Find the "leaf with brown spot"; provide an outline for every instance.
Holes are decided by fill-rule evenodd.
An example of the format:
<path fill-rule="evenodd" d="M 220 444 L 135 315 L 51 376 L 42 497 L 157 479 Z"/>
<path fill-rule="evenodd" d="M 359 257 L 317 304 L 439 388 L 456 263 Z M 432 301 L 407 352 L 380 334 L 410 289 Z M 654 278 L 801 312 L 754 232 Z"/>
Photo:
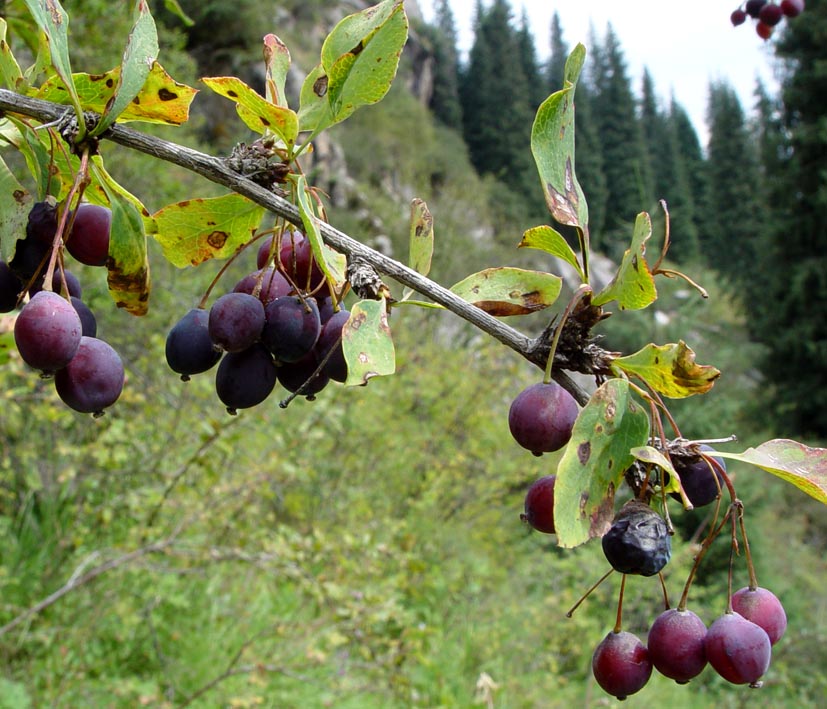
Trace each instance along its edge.
<path fill-rule="evenodd" d="M 712 365 L 700 365 L 695 362 L 695 352 L 682 341 L 676 343 L 659 346 L 650 343 L 636 353 L 614 359 L 611 365 L 613 371 L 617 374 L 623 373 L 638 377 L 659 393 L 670 398 L 683 398 L 697 394 L 702 394 L 710 390 L 721 373 Z"/>
<path fill-rule="evenodd" d="M 196 89 L 175 81 L 156 60 L 153 64 L 140 92 L 129 103 L 117 118 L 117 122 L 137 121 L 170 125 L 180 125 L 186 122 L 189 116 L 189 107 L 194 97 L 198 93 Z M 83 108 L 102 114 L 114 96 L 115 86 L 119 83 L 121 71 L 119 66 L 103 75 L 74 74 L 73 77 Z M 36 97 L 59 103 L 66 103 L 66 96 L 61 81 L 52 78 L 41 86 Z"/>
<path fill-rule="evenodd" d="M 235 77 L 206 77 L 201 80 L 215 92 L 235 102 L 237 113 L 248 128 L 261 135 L 267 130 L 273 131 L 288 147 L 294 146 L 299 131 L 297 114 L 291 109 L 271 103 L 242 81 Z"/>
<path fill-rule="evenodd" d="M 291 57 L 287 46 L 275 35 L 271 33 L 266 35 L 263 40 L 264 47 L 263 51 L 265 63 L 266 79 L 268 87 L 268 99 L 275 104 L 287 108 L 288 106 L 285 85 L 291 62 Z"/>
<path fill-rule="evenodd" d="M 376 300 L 364 300 L 357 303 L 351 308 L 351 315 L 343 330 L 342 344 L 348 372 L 345 384 L 349 386 L 364 385 L 371 377 L 389 375 L 395 373 L 395 351 L 388 320 L 386 299 Z"/>
<path fill-rule="evenodd" d="M 495 316 L 507 316 L 528 314 L 548 307 L 556 301 L 562 288 L 562 279 L 558 276 L 544 272 L 508 267 L 497 267 L 484 270 L 469 276 L 453 286 L 450 290 L 456 295 Z"/>
<path fill-rule="evenodd" d="M 257 204 L 238 194 L 229 194 L 220 197 L 188 200 L 166 206 L 153 215 L 157 231 L 155 238 L 161 244 L 165 257 L 176 267 L 194 266 L 214 258 L 226 258 L 234 254 L 238 247 L 250 240 L 259 226 L 265 210 Z"/>
<path fill-rule="evenodd" d="M 630 449 L 645 445 L 649 435 L 649 418 L 643 406 L 633 398 L 629 382 L 623 379 L 610 379 L 597 389 L 576 420 L 571 437 L 559 462 L 555 487 L 554 516 L 558 542 L 562 547 L 575 547 L 607 532 L 614 514 L 614 494 L 623 481 L 625 470 L 635 461 Z"/>
<path fill-rule="evenodd" d="M 0 256 L 7 261 L 11 260 L 18 238 L 25 234 L 28 217 L 33 201 L 32 196 L 22 187 L 4 161 L 0 157 Z"/>
<path fill-rule="evenodd" d="M 104 171 L 99 168 L 99 162 L 91 161 L 90 166 L 95 179 L 104 191 L 109 201 L 111 217 L 109 256 L 107 263 L 107 280 L 110 294 L 118 307 L 138 316 L 146 314 L 149 305 L 150 285 L 150 274 L 143 218 L 133 202 L 124 196 L 122 188 Z"/>
<path fill-rule="evenodd" d="M 419 273 L 425 276 L 429 273 L 433 254 L 434 240 L 433 218 L 424 200 L 415 197 L 411 204 L 409 238 L 409 266 Z M 414 291 L 408 287 L 404 289 L 402 301 L 413 295 Z"/>

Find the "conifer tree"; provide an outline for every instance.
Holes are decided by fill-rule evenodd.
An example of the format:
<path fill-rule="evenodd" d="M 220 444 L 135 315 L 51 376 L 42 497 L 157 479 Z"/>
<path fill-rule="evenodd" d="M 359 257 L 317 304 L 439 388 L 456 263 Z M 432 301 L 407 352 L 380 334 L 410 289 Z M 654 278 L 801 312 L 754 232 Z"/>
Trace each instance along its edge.
<path fill-rule="evenodd" d="M 788 69 L 782 86 L 783 124 L 787 138 L 786 150 L 779 154 L 781 169 L 772 176 L 773 189 L 770 197 L 775 213 L 770 236 L 762 250 L 766 269 L 760 278 L 765 291 L 752 309 L 756 334 L 767 346 L 768 354 L 763 367 L 769 381 L 773 383 L 775 424 L 781 419 L 791 433 L 827 437 L 827 175 L 824 168 L 827 151 L 827 137 L 822 127 L 827 109 L 827 51 L 824 39 L 827 28 L 827 2 L 814 0 L 807 3 L 807 14 L 790 23 L 775 50 Z"/>
<path fill-rule="evenodd" d="M 709 132 L 706 205 L 708 222 L 701 239 L 702 248 L 710 264 L 736 287 L 744 286 L 753 278 L 757 252 L 756 241 L 765 221 L 760 191 L 761 175 L 758 164 L 756 146 L 739 99 L 732 86 L 724 81 L 710 84 L 708 111 Z"/>
<path fill-rule="evenodd" d="M 516 35 L 518 44 L 520 61 L 527 86 L 528 97 L 532 110 L 535 111 L 550 92 L 546 90 L 538 60 L 534 37 L 531 32 L 529 19 L 525 8 L 523 8 L 520 25 Z"/>
<path fill-rule="evenodd" d="M 672 126 L 677 144 L 677 149 L 682 159 L 687 186 L 692 199 L 693 209 L 692 216 L 696 238 L 696 248 L 699 247 L 706 224 L 705 217 L 706 211 L 706 161 L 698 134 L 685 108 L 675 100 L 674 95 L 670 101 L 669 116 L 669 121 Z"/>
<path fill-rule="evenodd" d="M 550 92 L 556 91 L 562 88 L 565 65 L 569 52 L 569 48 L 563 37 L 563 31 L 560 21 L 559 14 L 555 11 L 552 17 L 550 36 L 550 56 L 546 66 L 546 77 Z"/>
<path fill-rule="evenodd" d="M 684 262 L 698 254 L 698 237 L 695 221 L 694 202 L 689 185 L 685 162 L 681 153 L 676 126 L 659 106 L 651 74 L 645 68 L 642 85 L 640 118 L 653 180 L 654 195 L 660 200 L 665 200 L 670 214 L 672 244 L 669 257 Z M 662 223 L 660 217 L 655 220 Z"/>
<path fill-rule="evenodd" d="M 604 233 L 598 234 L 593 230 L 593 244 L 616 257 L 626 248 L 634 219 L 638 212 L 649 208 L 654 200 L 648 163 L 640 123 L 637 119 L 635 100 L 627 73 L 625 59 L 614 31 L 609 24 L 603 44 L 593 41 L 592 83 L 594 87 L 593 116 L 602 154 L 603 170 L 606 180 L 607 192 Z"/>
<path fill-rule="evenodd" d="M 518 191 L 536 190 L 536 173 L 530 151 L 530 131 L 534 116 L 527 82 L 520 57 L 518 37 L 511 21 L 511 11 L 507 0 L 495 0 L 489 9 L 485 9 L 478 3 L 475 24 L 475 39 L 470 51 L 468 65 L 461 78 L 460 90 L 463 118 L 463 133 L 472 162 L 479 173 L 491 173 L 502 179 L 505 184 Z"/>
<path fill-rule="evenodd" d="M 435 7 L 435 25 L 431 30 L 433 44 L 434 64 L 433 92 L 430 101 L 430 107 L 437 119 L 451 128 L 462 130 L 462 111 L 459 96 L 459 62 L 457 44 L 457 32 L 453 14 L 448 0 L 437 0 Z"/>

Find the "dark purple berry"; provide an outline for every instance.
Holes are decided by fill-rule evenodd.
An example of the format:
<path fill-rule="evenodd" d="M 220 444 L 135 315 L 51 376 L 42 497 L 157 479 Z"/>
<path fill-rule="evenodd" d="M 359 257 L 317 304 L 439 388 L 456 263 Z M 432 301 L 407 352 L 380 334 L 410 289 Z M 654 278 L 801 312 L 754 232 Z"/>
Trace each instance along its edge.
<path fill-rule="evenodd" d="M 350 317 L 350 312 L 342 309 L 330 317 L 322 328 L 315 350 L 319 361 L 327 357 L 324 367 L 325 374 L 334 381 L 345 382 L 347 378 L 347 366 L 343 351 L 342 342 L 343 330 Z"/>
<path fill-rule="evenodd" d="M 780 6 L 783 13 L 786 17 L 792 18 L 796 17 L 804 11 L 805 7 L 805 0 L 782 0 Z"/>
<path fill-rule="evenodd" d="M 246 349 L 259 340 L 265 321 L 264 307 L 259 299 L 246 293 L 229 293 L 218 298 L 209 311 L 208 322 L 208 330 L 213 343 L 227 352 L 239 352 Z"/>
<path fill-rule="evenodd" d="M 215 382 L 217 395 L 227 408 L 229 413 L 234 414 L 240 409 L 253 407 L 264 401 L 274 389 L 276 381 L 276 367 L 270 354 L 261 343 L 256 343 L 247 349 L 240 352 L 230 352 L 223 357 L 217 369 Z"/>
<path fill-rule="evenodd" d="M 208 314 L 206 310 L 199 308 L 194 308 L 189 311 L 172 327 L 167 336 L 165 347 L 166 360 L 171 369 L 180 374 L 183 381 L 189 380 L 190 376 L 207 371 L 213 367 L 221 357 L 221 353 L 214 346 L 208 330 Z"/>
<path fill-rule="evenodd" d="M 744 587 L 733 594 L 732 599 L 732 607 L 735 612 L 764 629 L 773 645 L 783 636 L 787 626 L 787 619 L 785 611 L 779 599 L 769 590 L 759 587 L 752 590 L 748 587 Z"/>
<path fill-rule="evenodd" d="M 767 0 L 747 0 L 745 6 L 745 10 L 748 15 L 754 19 L 758 19 L 762 8 L 767 4 Z"/>
<path fill-rule="evenodd" d="M 51 245 L 38 240 L 28 235 L 26 238 L 17 240 L 13 257 L 9 262 L 9 266 L 24 284 L 28 283 L 45 265 L 51 252 Z"/>
<path fill-rule="evenodd" d="M 684 610 L 669 609 L 656 618 L 649 631 L 647 643 L 650 658 L 654 666 L 661 674 L 682 684 L 699 675 L 707 663 L 704 645 L 707 630 L 705 624 L 694 612 Z"/>
<path fill-rule="evenodd" d="M 593 655 L 592 666 L 594 677 L 603 690 L 621 700 L 637 692 L 645 686 L 652 674 L 652 664 L 647 649 L 638 637 L 626 631 L 610 632 L 597 647 Z"/>
<path fill-rule="evenodd" d="M 95 337 L 97 333 L 97 326 L 96 319 L 91 309 L 79 298 L 75 296 L 71 296 L 71 302 L 80 319 L 82 328 L 82 336 L 91 337 Z"/>
<path fill-rule="evenodd" d="M 534 384 L 525 389 L 515 398 L 510 407 L 508 419 L 510 431 L 517 443 L 538 456 L 545 452 L 559 451 L 570 440 L 573 426 L 579 412 L 577 404 L 573 397 L 556 382 Z"/>
<path fill-rule="evenodd" d="M 269 267 L 257 271 L 244 277 L 234 286 L 233 291 L 248 294 L 257 295 L 261 302 L 265 305 L 276 298 L 290 293 L 292 288 L 283 275 L 274 269 Z"/>
<path fill-rule="evenodd" d="M 14 331 L 15 342 L 22 359 L 31 367 L 46 372 L 54 372 L 66 366 L 76 354 L 81 341 L 82 325 L 78 313 L 69 301 L 54 293 L 47 291 L 40 291 L 22 309 L 15 322 Z"/>
<path fill-rule="evenodd" d="M 90 337 L 82 337 L 77 353 L 67 366 L 56 373 L 55 384 L 58 395 L 70 408 L 82 413 L 90 413 L 100 417 L 106 408 L 115 403 L 121 394 L 124 382 L 124 369 L 121 359 L 115 350 L 107 343 L 99 339 Z"/>
<path fill-rule="evenodd" d="M 781 7 L 773 3 L 767 3 L 759 10 L 759 21 L 770 27 L 776 26 L 782 19 L 784 15 Z"/>
<path fill-rule="evenodd" d="M 5 313 L 10 312 L 16 308 L 19 296 L 23 288 L 23 283 L 11 270 L 8 264 L 4 261 L 0 261 L 0 313 Z"/>
<path fill-rule="evenodd" d="M 324 282 L 324 275 L 313 258 L 311 242 L 299 231 L 286 231 L 281 238 L 281 247 L 278 255 L 279 259 L 277 265 L 280 271 L 284 273 L 288 280 L 304 291 L 313 292 Z"/>
<path fill-rule="evenodd" d="M 48 247 L 52 246 L 57 229 L 58 224 L 57 213 L 57 205 L 49 201 L 42 201 L 34 204 L 28 215 L 26 230 L 26 238 L 39 242 Z"/>
<path fill-rule="evenodd" d="M 261 336 L 261 340 L 278 362 L 295 362 L 307 356 L 316 344 L 321 331 L 321 325 L 316 301 L 312 297 L 301 298 L 297 296 L 283 296 L 268 303 L 265 309 L 266 320 Z"/>
<path fill-rule="evenodd" d="M 707 631 L 705 642 L 705 651 L 709 664 L 726 680 L 734 684 L 749 684 L 758 686 L 759 681 L 769 667 L 771 656 L 771 645 L 769 637 L 764 629 L 737 613 L 733 612 L 724 614 L 714 621 Z"/>
<path fill-rule="evenodd" d="M 65 240 L 66 250 L 78 261 L 89 266 L 102 266 L 107 263 L 109 251 L 111 220 L 111 212 L 109 208 L 95 204 L 80 203 L 75 212 L 71 232 Z"/>
<path fill-rule="evenodd" d="M 278 380 L 285 389 L 292 393 L 298 393 L 311 399 L 329 384 L 330 378 L 324 370 L 316 373 L 319 365 L 319 359 L 314 351 L 304 358 L 296 362 L 284 363 L 278 367 Z"/>
<path fill-rule="evenodd" d="M 536 480 L 529 488 L 526 495 L 524 505 L 524 513 L 520 517 L 538 531 L 549 534 L 555 534 L 554 517 L 554 491 L 556 480 L 556 475 L 549 475 Z"/>
<path fill-rule="evenodd" d="M 655 575 L 665 567 L 671 556 L 671 538 L 665 521 L 654 509 L 637 500 L 631 500 L 624 505 L 615 517 L 609 530 L 602 538 L 602 545 L 605 556 L 613 568 L 620 573 L 648 576 Z"/>
<path fill-rule="evenodd" d="M 720 491 L 725 489 L 725 485 L 722 475 L 714 465 L 701 456 L 691 458 L 675 456 L 673 460 L 676 471 L 679 475 L 685 494 L 694 507 L 702 507 L 711 503 L 718 498 Z M 715 456 L 714 460 L 726 473 L 726 466 L 724 460 Z M 699 449 L 704 452 L 711 452 L 712 448 L 706 445 L 700 445 Z M 679 493 L 670 493 L 674 498 L 680 499 Z"/>
<path fill-rule="evenodd" d="M 63 285 L 64 277 L 66 282 L 70 296 L 82 298 L 82 287 L 78 278 L 68 270 L 64 270 L 62 276 L 59 268 L 56 268 L 53 273 L 51 290 L 60 295 L 65 295 Z M 28 291 L 32 296 L 43 289 L 44 278 L 42 275 L 32 286 Z"/>

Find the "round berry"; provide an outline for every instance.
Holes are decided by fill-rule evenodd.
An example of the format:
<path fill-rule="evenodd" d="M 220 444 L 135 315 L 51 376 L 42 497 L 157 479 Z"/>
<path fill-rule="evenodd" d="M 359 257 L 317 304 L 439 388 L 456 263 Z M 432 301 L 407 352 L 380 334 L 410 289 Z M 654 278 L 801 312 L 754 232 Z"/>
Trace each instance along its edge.
<path fill-rule="evenodd" d="M 549 534 L 555 534 L 553 507 L 554 507 L 554 489 L 556 481 L 556 475 L 549 475 L 536 480 L 529 488 L 526 495 L 524 505 L 524 512 L 520 517 L 538 531 Z"/>
<path fill-rule="evenodd" d="M 759 21 L 768 26 L 773 27 L 781 21 L 784 15 L 780 6 L 773 3 L 767 3 L 760 9 L 759 16 Z"/>
<path fill-rule="evenodd" d="M 637 500 L 631 500 L 624 505 L 615 517 L 609 530 L 602 538 L 602 548 L 607 559 L 613 568 L 620 573 L 648 576 L 655 575 L 665 567 L 671 556 L 671 538 L 665 521 L 654 509 Z"/>
<path fill-rule="evenodd" d="M 682 684 L 697 676 L 707 664 L 704 644 L 707 631 L 705 624 L 694 612 L 684 610 L 669 609 L 658 616 L 650 628 L 647 640 L 649 655 L 654 666 L 661 674 Z"/>
<path fill-rule="evenodd" d="M 55 384 L 58 395 L 70 408 L 82 413 L 89 413 L 99 416 L 118 399 L 122 391 L 124 382 L 124 369 L 121 359 L 117 353 L 108 343 L 96 338 L 83 336 L 81 340 L 77 353 L 67 366 L 56 373 Z"/>
<path fill-rule="evenodd" d="M 545 452 L 557 451 L 568 443 L 571 437 L 573 426 L 579 412 L 578 406 L 572 395 L 555 382 L 534 384 L 525 389 L 515 398 L 510 407 L 508 419 L 510 431 L 517 443 L 538 456 Z"/>
<path fill-rule="evenodd" d="M 81 263 L 92 266 L 102 266 L 107 263 L 109 252 L 111 217 L 111 212 L 109 208 L 94 204 L 86 203 L 80 203 L 75 212 L 71 232 L 65 240 L 66 249 L 75 259 Z"/>
<path fill-rule="evenodd" d="M 783 13 L 786 17 L 791 18 L 797 17 L 799 15 L 805 10 L 805 0 L 782 0 L 780 6 Z"/>
<path fill-rule="evenodd" d="M 758 19 L 761 9 L 767 4 L 767 0 L 747 0 L 744 8 L 747 14 L 754 19 Z"/>
<path fill-rule="evenodd" d="M 15 343 L 22 358 L 30 367 L 46 372 L 54 372 L 66 366 L 76 354 L 81 341 L 82 325 L 79 315 L 71 303 L 64 298 L 50 291 L 41 291 L 36 294 L 22 309 L 15 321 L 14 330 Z"/>
<path fill-rule="evenodd" d="M 773 645 L 783 636 L 787 626 L 787 619 L 785 611 L 779 599 L 769 590 L 759 587 L 752 589 L 745 587 L 733 593 L 732 606 L 734 611 L 764 629 Z"/>
<path fill-rule="evenodd" d="M 180 374 L 183 381 L 189 380 L 190 376 L 207 371 L 217 363 L 221 356 L 221 352 L 214 347 L 208 329 L 208 314 L 206 310 L 199 308 L 194 308 L 189 311 L 172 327 L 167 336 L 165 347 L 165 354 L 167 362 L 171 369 Z"/>
<path fill-rule="evenodd" d="M 730 18 L 731 22 L 733 26 L 738 26 L 744 23 L 747 19 L 747 15 L 745 11 L 739 8 L 732 12 Z"/>
<path fill-rule="evenodd" d="M 764 629 L 735 612 L 726 613 L 715 620 L 709 628 L 705 640 L 705 650 L 709 664 L 726 680 L 734 684 L 749 684 L 757 686 L 760 679 L 768 669 L 771 657 L 771 645 L 769 637 Z"/>
<path fill-rule="evenodd" d="M 261 300 L 247 293 L 234 292 L 224 295 L 217 299 L 209 311 L 208 320 L 208 332 L 214 344 L 228 352 L 239 352 L 248 348 L 260 338 L 265 322 L 265 311 Z"/>
<path fill-rule="evenodd" d="M 652 665 L 648 651 L 639 638 L 633 634 L 625 631 L 610 632 L 597 647 L 592 657 L 592 666 L 594 677 L 603 690 L 621 700 L 643 688 L 651 677 Z"/>
<path fill-rule="evenodd" d="M 256 343 L 247 349 L 240 352 L 231 352 L 224 356 L 217 369 L 215 383 L 218 396 L 227 408 L 229 413 L 234 414 L 240 409 L 253 407 L 264 401 L 274 389 L 276 381 L 276 367 L 270 354 L 260 343 Z"/>

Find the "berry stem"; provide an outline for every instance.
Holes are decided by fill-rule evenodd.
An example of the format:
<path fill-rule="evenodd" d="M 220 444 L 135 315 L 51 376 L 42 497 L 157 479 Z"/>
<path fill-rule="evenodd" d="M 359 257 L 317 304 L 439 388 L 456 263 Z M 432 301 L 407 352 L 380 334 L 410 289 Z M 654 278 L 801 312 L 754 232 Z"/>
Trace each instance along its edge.
<path fill-rule="evenodd" d="M 551 343 L 543 381 L 544 384 L 549 384 L 552 379 L 552 372 L 555 354 L 565 324 L 576 306 L 587 294 L 591 295 L 593 291 L 591 287 L 587 284 L 581 284 L 572 296 L 564 311 L 556 328 L 554 336 Z"/>
<path fill-rule="evenodd" d="M 758 586 L 757 576 L 756 575 L 750 548 L 747 535 L 744 521 L 743 506 L 741 506 L 739 516 L 739 524 L 743 541 L 749 576 L 749 587 L 751 591 L 755 591 Z"/>
<path fill-rule="evenodd" d="M 622 626 L 622 617 L 623 599 L 625 588 L 626 579 L 627 575 L 622 573 L 618 602 L 616 621 L 613 631 L 615 633 L 621 632 Z"/>
<path fill-rule="evenodd" d="M 689 590 L 702 560 L 712 543 L 721 531 L 731 515 L 731 507 L 716 527 L 711 527 L 709 533 L 702 543 L 700 551 L 695 557 L 693 565 L 688 576 L 678 605 L 677 610 L 682 611 L 686 609 Z"/>
<path fill-rule="evenodd" d="M 596 589 L 614 572 L 614 568 L 610 568 L 596 583 L 591 586 L 569 610 L 566 614 L 566 618 L 571 618 L 576 610 L 588 597 Z"/>

